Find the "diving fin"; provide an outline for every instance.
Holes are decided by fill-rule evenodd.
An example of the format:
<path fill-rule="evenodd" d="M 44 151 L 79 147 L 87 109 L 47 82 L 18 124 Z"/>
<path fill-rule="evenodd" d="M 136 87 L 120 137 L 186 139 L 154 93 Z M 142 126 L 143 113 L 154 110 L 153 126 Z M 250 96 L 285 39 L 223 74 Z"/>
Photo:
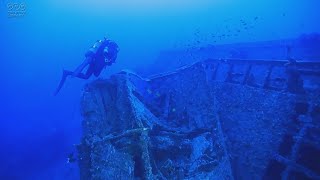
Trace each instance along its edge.
<path fill-rule="evenodd" d="M 60 90 L 63 86 L 66 80 L 67 76 L 72 74 L 72 72 L 65 70 L 63 70 L 63 72 L 62 79 L 61 79 L 59 84 L 55 92 L 54 91 L 54 96 L 56 96 L 59 92 Z"/>

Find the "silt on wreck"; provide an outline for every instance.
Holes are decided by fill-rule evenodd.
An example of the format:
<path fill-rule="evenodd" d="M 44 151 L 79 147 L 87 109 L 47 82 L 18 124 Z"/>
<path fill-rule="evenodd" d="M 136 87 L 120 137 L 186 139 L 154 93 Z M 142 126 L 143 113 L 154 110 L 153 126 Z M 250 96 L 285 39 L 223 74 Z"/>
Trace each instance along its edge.
<path fill-rule="evenodd" d="M 81 105 L 83 120 L 83 135 L 80 146 L 78 144 L 80 174 L 81 179 L 215 179 L 320 179 L 320 144 L 318 140 L 320 133 L 320 72 L 320 63 L 314 62 L 298 62 L 293 65 L 286 61 L 270 60 L 241 60 L 229 59 L 221 60 L 209 59 L 178 69 L 174 72 L 152 76 L 148 79 L 129 72 L 123 72 L 116 74 L 105 80 L 97 80 L 87 85 L 84 90 Z"/>

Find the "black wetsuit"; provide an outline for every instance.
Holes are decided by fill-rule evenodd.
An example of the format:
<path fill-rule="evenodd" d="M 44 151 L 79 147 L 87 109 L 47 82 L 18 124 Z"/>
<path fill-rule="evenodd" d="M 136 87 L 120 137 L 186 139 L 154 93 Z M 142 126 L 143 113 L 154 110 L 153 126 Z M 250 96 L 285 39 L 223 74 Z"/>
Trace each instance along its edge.
<path fill-rule="evenodd" d="M 85 59 L 83 63 L 77 67 L 75 71 L 63 70 L 63 75 L 58 87 L 53 95 L 57 95 L 62 87 L 67 77 L 71 75 L 72 76 L 77 77 L 83 79 L 87 79 L 91 77 L 93 73 L 97 78 L 106 66 L 111 66 L 115 61 L 117 57 L 117 54 L 119 50 L 118 46 L 115 42 L 105 39 L 106 40 L 101 40 L 96 42 L 95 45 L 90 48 L 85 55 Z M 82 72 L 86 66 L 90 65 L 85 73 Z"/>

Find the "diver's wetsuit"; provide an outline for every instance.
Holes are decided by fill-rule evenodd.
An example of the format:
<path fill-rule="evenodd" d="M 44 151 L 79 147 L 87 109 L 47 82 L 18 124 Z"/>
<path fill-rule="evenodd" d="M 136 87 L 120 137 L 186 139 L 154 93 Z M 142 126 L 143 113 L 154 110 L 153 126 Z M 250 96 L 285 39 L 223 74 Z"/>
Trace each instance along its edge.
<path fill-rule="evenodd" d="M 82 64 L 77 67 L 75 71 L 63 70 L 63 75 L 58 87 L 53 95 L 57 95 L 62 87 L 66 79 L 69 75 L 83 79 L 87 79 L 91 77 L 93 73 L 96 77 L 98 77 L 103 69 L 107 66 L 111 66 L 115 61 L 117 57 L 117 54 L 119 50 L 118 45 L 114 42 L 107 39 L 97 41 L 87 52 L 85 55 L 86 58 Z M 81 72 L 85 69 L 84 68 L 89 65 L 88 70 L 84 73 Z"/>

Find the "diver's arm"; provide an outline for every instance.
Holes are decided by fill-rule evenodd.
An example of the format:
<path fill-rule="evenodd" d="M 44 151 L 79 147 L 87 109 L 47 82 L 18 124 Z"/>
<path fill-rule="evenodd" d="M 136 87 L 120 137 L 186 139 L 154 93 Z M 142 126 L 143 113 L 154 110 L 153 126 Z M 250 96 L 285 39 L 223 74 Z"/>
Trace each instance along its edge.
<path fill-rule="evenodd" d="M 113 56 L 109 57 L 105 62 L 105 66 L 111 66 L 114 62 L 115 64 L 115 62 L 117 58 L 118 48 L 117 50 L 114 54 L 113 52 Z"/>
<path fill-rule="evenodd" d="M 89 65 L 93 60 L 93 58 L 91 57 L 86 57 L 86 58 L 83 63 L 76 68 L 73 73 L 72 76 L 74 76 L 74 77 L 79 75 L 87 65 Z"/>

